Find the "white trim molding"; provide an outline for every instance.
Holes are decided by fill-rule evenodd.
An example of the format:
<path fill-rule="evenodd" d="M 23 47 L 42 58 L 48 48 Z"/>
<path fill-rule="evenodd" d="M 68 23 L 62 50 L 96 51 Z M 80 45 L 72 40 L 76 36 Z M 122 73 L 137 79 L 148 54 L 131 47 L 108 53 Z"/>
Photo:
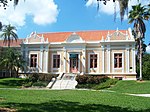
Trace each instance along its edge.
<path fill-rule="evenodd" d="M 43 45 L 41 45 L 40 48 L 40 72 L 43 72 Z"/>
<path fill-rule="evenodd" d="M 29 58 L 29 53 L 27 45 L 25 48 L 25 56 L 26 66 L 30 66 L 29 62 L 28 64 Z M 27 67 L 25 67 L 25 74 L 27 71 Z"/>
<path fill-rule="evenodd" d="M 107 45 L 107 73 L 110 73 L 110 52 L 111 54 L 110 49 L 110 45 Z"/>
<path fill-rule="evenodd" d="M 45 60 L 46 66 L 45 73 L 48 73 L 48 59 L 49 55 L 48 57 L 49 53 L 49 46 L 48 44 L 45 48 L 45 53 L 46 51 L 45 55 L 46 53 L 46 59 Z"/>
<path fill-rule="evenodd" d="M 101 66 L 102 70 L 102 73 L 106 72 L 105 71 L 105 57 L 104 59 L 105 55 L 105 51 L 104 53 L 105 50 L 103 45 L 102 47 L 102 68 Z"/>
<path fill-rule="evenodd" d="M 86 71 L 86 49 L 83 49 L 82 62 L 82 72 L 85 73 Z"/>
<path fill-rule="evenodd" d="M 126 73 L 129 73 L 130 66 L 129 68 L 130 63 L 129 50 L 129 46 L 127 46 L 126 51 Z"/>
<path fill-rule="evenodd" d="M 63 60 L 64 60 L 63 64 L 64 68 L 64 73 L 66 73 L 66 70 L 67 66 L 66 68 L 67 64 L 67 53 L 66 49 L 64 49 L 64 53 Z"/>

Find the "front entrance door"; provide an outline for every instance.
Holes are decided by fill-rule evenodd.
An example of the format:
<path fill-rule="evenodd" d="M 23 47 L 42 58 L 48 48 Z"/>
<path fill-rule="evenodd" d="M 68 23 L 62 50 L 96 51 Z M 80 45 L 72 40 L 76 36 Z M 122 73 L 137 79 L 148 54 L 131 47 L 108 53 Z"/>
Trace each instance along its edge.
<path fill-rule="evenodd" d="M 78 71 L 78 54 L 70 54 L 70 72 L 75 73 L 79 72 Z"/>

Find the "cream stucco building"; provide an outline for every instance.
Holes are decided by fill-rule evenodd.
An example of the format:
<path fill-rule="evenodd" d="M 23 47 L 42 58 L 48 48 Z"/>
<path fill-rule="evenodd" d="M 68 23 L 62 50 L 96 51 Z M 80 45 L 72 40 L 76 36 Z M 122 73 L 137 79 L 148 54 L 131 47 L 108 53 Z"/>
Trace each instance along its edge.
<path fill-rule="evenodd" d="M 80 75 L 83 74 L 90 75 L 106 75 L 112 78 L 121 78 L 124 80 L 136 80 L 136 75 L 135 52 L 135 41 L 133 37 L 130 29 L 126 30 L 109 30 L 111 31 L 105 30 L 90 31 L 68 32 L 45 33 L 39 33 L 34 32 L 23 41 L 21 45 L 21 51 L 25 59 L 28 63 L 28 67 L 25 72 L 28 73 L 34 72 L 54 74 L 71 73 L 76 73 Z"/>

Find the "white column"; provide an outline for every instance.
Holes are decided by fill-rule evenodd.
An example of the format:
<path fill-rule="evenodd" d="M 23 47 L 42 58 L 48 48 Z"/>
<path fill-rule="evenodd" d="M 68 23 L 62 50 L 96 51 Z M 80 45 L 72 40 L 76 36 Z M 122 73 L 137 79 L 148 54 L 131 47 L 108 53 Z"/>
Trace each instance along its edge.
<path fill-rule="evenodd" d="M 80 63 L 81 57 L 81 53 L 79 53 L 78 56 L 78 68 L 79 74 L 81 72 Z"/>
<path fill-rule="evenodd" d="M 30 61 L 29 57 L 29 53 L 27 45 L 25 48 L 25 60 L 26 62 L 25 73 L 27 72 L 27 66 L 30 66 L 30 62 L 29 59 Z"/>
<path fill-rule="evenodd" d="M 64 53 L 64 65 L 63 63 L 64 67 L 64 73 L 66 73 L 66 68 L 67 64 L 66 66 L 67 56 L 67 52 L 65 48 Z"/>
<path fill-rule="evenodd" d="M 83 65 L 82 70 L 83 73 L 86 73 L 86 49 L 83 50 L 83 54 L 82 65 Z"/>
<path fill-rule="evenodd" d="M 24 49 L 24 45 L 21 45 L 21 54 L 24 60 L 25 56 Z M 19 72 L 24 72 L 26 71 L 19 70 Z M 24 67 L 25 67 L 25 66 L 24 65 Z"/>
<path fill-rule="evenodd" d="M 129 48 L 126 48 L 126 73 L 129 73 L 129 67 L 130 69 L 129 65 L 130 61 L 129 63 L 130 59 L 129 54 Z M 128 45 L 127 47 L 129 47 Z"/>
<path fill-rule="evenodd" d="M 43 45 L 41 45 L 40 48 L 40 72 L 43 72 Z"/>
<path fill-rule="evenodd" d="M 105 71 L 105 64 L 104 51 L 104 46 L 102 46 L 102 73 L 106 72 Z"/>
<path fill-rule="evenodd" d="M 135 72 L 136 70 L 135 65 L 135 49 L 136 48 L 132 47 L 132 72 L 136 73 Z"/>
<path fill-rule="evenodd" d="M 48 54 L 49 48 L 47 44 L 46 48 L 45 52 L 46 51 L 45 55 L 46 54 L 45 64 L 46 64 L 45 72 L 48 73 Z"/>
<path fill-rule="evenodd" d="M 124 71 L 125 65 L 125 53 L 123 51 L 122 56 L 122 73 L 126 72 Z"/>
<path fill-rule="evenodd" d="M 110 73 L 110 45 L 107 45 L 107 72 Z"/>

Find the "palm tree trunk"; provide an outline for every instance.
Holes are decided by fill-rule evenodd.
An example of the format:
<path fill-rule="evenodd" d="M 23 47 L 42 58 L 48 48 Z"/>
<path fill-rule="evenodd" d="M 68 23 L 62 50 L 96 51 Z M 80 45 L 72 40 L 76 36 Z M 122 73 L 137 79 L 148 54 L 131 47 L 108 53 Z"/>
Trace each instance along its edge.
<path fill-rule="evenodd" d="M 139 53 L 140 57 L 140 61 L 139 59 L 140 63 L 140 80 L 142 80 L 142 39 L 140 39 L 140 55 Z"/>

